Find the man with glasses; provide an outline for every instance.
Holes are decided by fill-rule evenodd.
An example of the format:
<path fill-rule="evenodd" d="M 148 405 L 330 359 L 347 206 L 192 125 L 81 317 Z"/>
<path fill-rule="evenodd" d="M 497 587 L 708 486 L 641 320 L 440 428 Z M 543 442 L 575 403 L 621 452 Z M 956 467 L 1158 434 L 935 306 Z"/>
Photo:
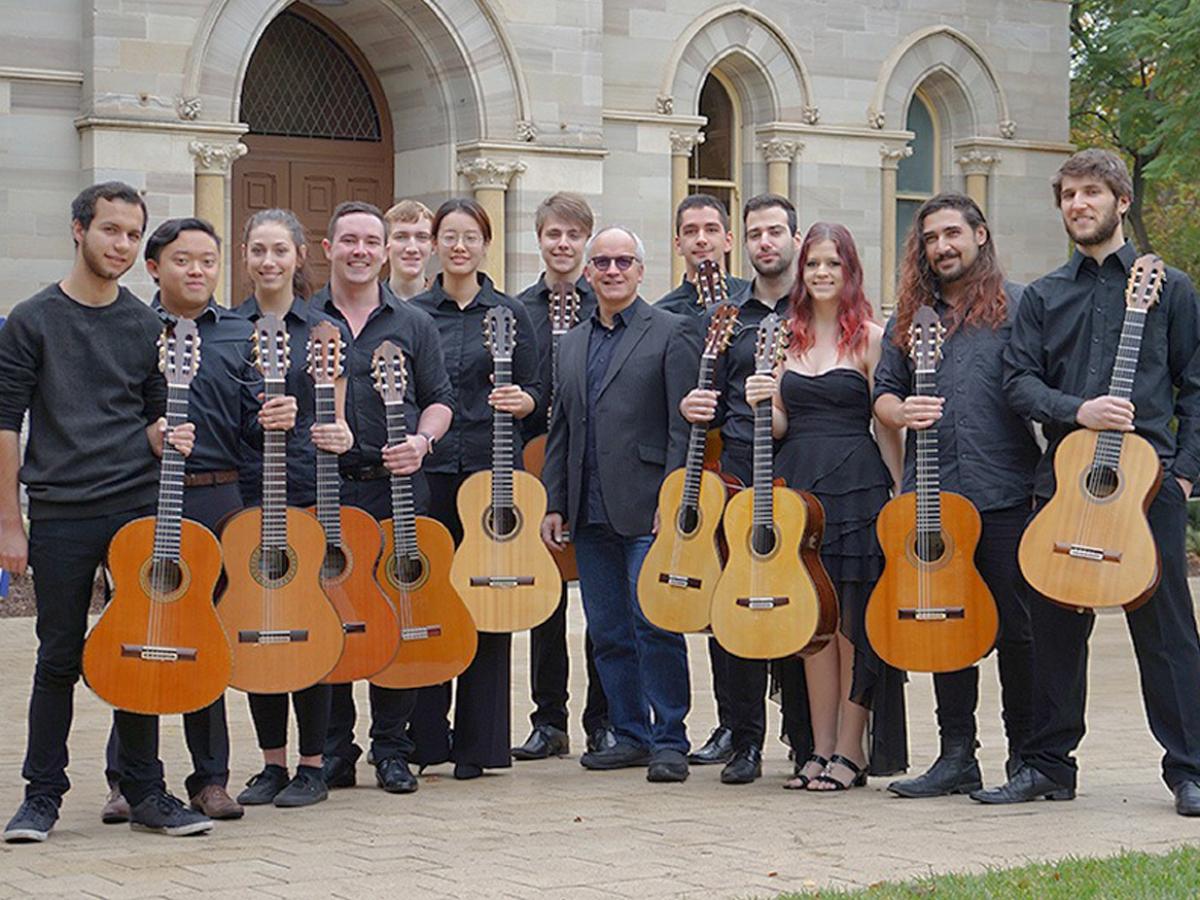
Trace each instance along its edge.
<path fill-rule="evenodd" d="M 399 300 L 408 300 L 428 289 L 426 269 L 433 252 L 432 224 L 433 214 L 423 203 L 411 199 L 404 199 L 388 209 L 384 216 L 387 227 L 387 253 L 390 272 L 387 285 Z"/>
<path fill-rule="evenodd" d="M 691 702 L 685 638 L 653 627 L 642 614 L 635 590 L 638 573 L 657 526 L 657 493 L 665 474 L 685 462 L 689 426 L 677 410 L 693 381 L 700 354 L 690 322 L 649 306 L 637 293 L 644 274 L 644 248 L 638 236 L 615 225 L 602 230 L 588 242 L 586 275 L 597 297 L 597 307 L 591 316 L 561 339 L 556 395 L 559 405 L 551 424 L 544 474 L 549 511 L 542 525 L 543 540 L 554 549 L 562 548 L 563 531 L 569 526 L 575 545 L 585 612 L 616 743 L 584 754 L 580 762 L 587 769 L 602 770 L 648 765 L 649 781 L 679 782 L 688 778 L 686 716 Z"/>

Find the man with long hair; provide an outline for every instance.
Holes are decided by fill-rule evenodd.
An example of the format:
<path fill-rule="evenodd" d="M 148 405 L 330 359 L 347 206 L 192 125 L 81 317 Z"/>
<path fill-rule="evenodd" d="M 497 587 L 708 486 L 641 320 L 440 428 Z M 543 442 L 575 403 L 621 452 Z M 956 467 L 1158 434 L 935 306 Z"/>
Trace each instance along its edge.
<path fill-rule="evenodd" d="M 889 322 L 874 387 L 874 408 L 880 419 L 908 432 L 902 490 L 916 490 L 915 447 L 918 432 L 937 425 L 940 489 L 966 496 L 981 514 L 982 532 L 974 560 L 997 605 L 1001 625 L 996 645 L 1008 752 L 1007 775 L 1013 774 L 1032 721 L 1032 643 L 1026 587 L 1017 567 L 1017 547 L 1028 513 L 1038 449 L 1029 426 L 1009 408 L 1003 393 L 1001 359 L 1018 306 L 1021 286 L 1005 279 L 988 225 L 976 202 L 961 193 L 941 193 L 922 204 L 907 236 L 896 312 Z M 891 783 L 888 790 L 902 797 L 919 798 L 966 792 L 983 787 L 976 752 L 976 717 L 979 677 L 976 665 L 961 670 L 934 676 L 941 753 L 925 774 Z M 910 358 L 910 326 L 920 306 L 932 306 L 948 332 L 936 374 L 939 397 L 914 393 L 914 365 Z"/>
<path fill-rule="evenodd" d="M 1055 492 L 1053 459 L 1060 440 L 1080 427 L 1096 431 L 1137 432 L 1155 448 L 1162 464 L 1162 484 L 1146 513 L 1160 557 L 1160 582 L 1147 602 L 1125 615 L 1139 669 L 1143 698 L 1151 731 L 1164 749 L 1162 777 L 1174 794 L 1176 811 L 1184 816 L 1200 816 L 1200 645 L 1187 578 L 1185 549 L 1186 501 L 1200 473 L 1200 312 L 1190 279 L 1179 270 L 1167 267 L 1159 302 L 1144 314 L 1144 333 L 1129 399 L 1107 393 L 1126 311 L 1125 286 L 1138 253 L 1124 237 L 1121 219 L 1133 200 L 1133 185 L 1123 160 L 1111 151 L 1089 149 L 1069 157 L 1055 175 L 1051 185 L 1066 231 L 1077 247 L 1067 263 L 1027 286 L 1003 360 L 1005 391 L 1015 413 L 1043 422 L 1049 446 L 1036 471 L 1034 494 L 1039 507 Z M 1033 675 L 1034 723 L 1022 752 L 1020 768 L 999 788 L 971 793 L 973 799 L 987 803 L 1014 803 L 1038 798 L 1073 799 L 1078 766 L 1072 755 L 1085 732 L 1087 645 L 1096 618 L 1034 596 L 1030 608 L 1034 645 Z"/>

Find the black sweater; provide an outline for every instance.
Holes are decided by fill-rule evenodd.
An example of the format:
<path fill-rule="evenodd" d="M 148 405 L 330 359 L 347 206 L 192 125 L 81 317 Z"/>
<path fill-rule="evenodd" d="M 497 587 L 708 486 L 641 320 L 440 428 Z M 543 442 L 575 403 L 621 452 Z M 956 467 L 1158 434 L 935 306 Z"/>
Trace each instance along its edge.
<path fill-rule="evenodd" d="M 88 307 L 73 300 L 54 284 L 16 306 L 0 332 L 0 430 L 19 432 L 26 409 L 30 414 L 29 438 L 20 477 L 27 487 L 31 518 L 52 519 L 95 517 L 154 504 L 157 495 L 158 465 L 144 433 L 147 425 L 164 413 L 166 393 L 165 381 L 159 371 L 156 341 L 163 327 L 156 313 L 123 287 L 114 302 L 104 307 Z"/>

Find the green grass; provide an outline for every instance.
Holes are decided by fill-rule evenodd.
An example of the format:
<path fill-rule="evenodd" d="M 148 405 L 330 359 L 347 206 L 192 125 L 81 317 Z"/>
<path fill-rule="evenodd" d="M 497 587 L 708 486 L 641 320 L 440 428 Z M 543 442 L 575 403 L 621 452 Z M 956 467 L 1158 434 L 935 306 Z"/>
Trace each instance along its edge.
<path fill-rule="evenodd" d="M 826 890 L 780 895 L 779 900 L 804 900 L 853 897 L 885 900 L 934 897 L 940 900 L 985 900 L 989 898 L 1027 898 L 1039 900 L 1083 900 L 1093 898 L 1179 898 L 1200 897 L 1200 847 L 1181 847 L 1165 855 L 1131 852 L 1103 858 L 1069 858 L 1051 863 L 1033 864 L 1011 869 L 999 869 L 976 875 L 935 875 L 901 883 L 882 883 L 854 891 Z"/>

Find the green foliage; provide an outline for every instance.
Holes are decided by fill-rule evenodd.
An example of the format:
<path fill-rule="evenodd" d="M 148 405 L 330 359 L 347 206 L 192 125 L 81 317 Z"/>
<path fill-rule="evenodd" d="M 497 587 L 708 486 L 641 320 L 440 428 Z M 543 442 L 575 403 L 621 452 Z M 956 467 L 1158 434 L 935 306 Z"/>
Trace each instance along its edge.
<path fill-rule="evenodd" d="M 1190 555 L 1200 556 L 1200 501 L 1188 501 L 1188 519 L 1186 527 L 1186 550 Z"/>

